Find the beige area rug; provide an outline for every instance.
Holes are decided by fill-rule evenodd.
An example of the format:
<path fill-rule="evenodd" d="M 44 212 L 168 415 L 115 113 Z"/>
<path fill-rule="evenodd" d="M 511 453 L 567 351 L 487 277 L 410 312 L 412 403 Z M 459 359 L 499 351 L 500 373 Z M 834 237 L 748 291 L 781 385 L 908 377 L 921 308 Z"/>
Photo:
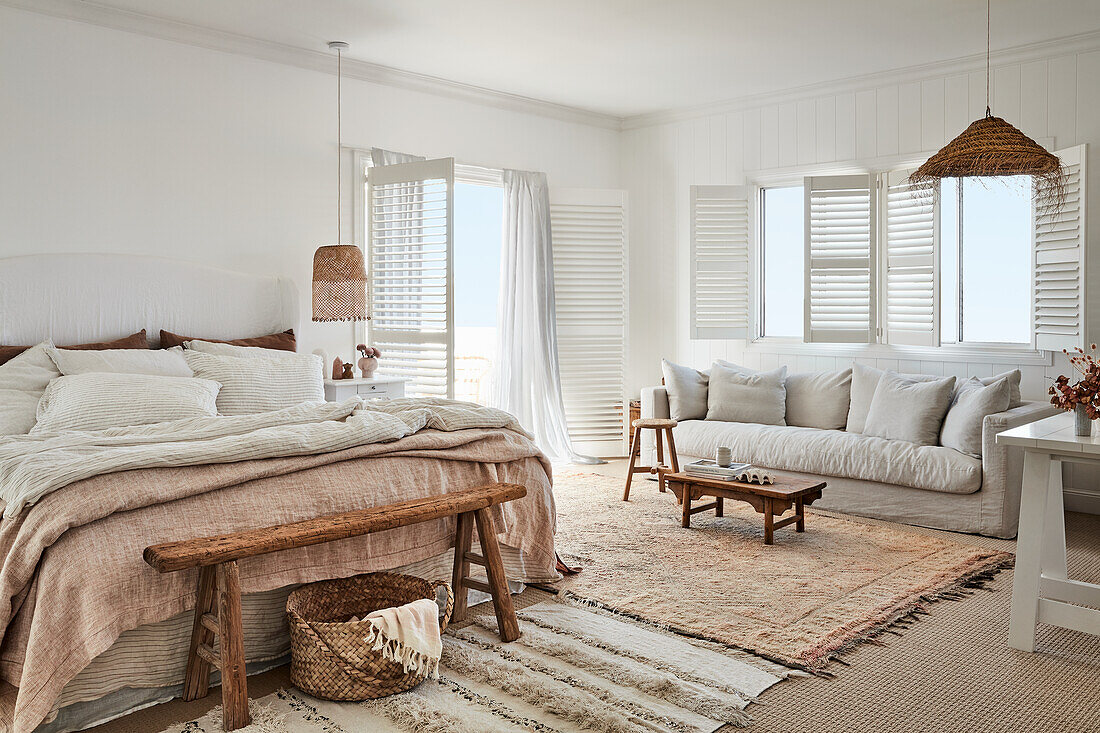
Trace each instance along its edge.
<path fill-rule="evenodd" d="M 1011 555 L 881 524 L 860 522 L 809 511 L 805 533 L 795 533 L 793 526 L 776 531 L 774 546 L 763 545 L 763 518 L 745 503 L 726 501 L 723 519 L 704 512 L 693 516 L 691 529 L 681 528 L 679 508 L 672 493 L 659 493 L 655 482 L 635 479 L 630 502 L 621 501 L 622 479 L 566 470 L 554 477 L 558 512 L 557 549 L 567 563 L 583 565 L 583 571 L 557 585 L 568 594 L 689 634 L 731 645 L 792 665 L 819 670 L 833 657 L 922 612 L 929 601 L 960 596 L 1011 563 Z"/>
<path fill-rule="evenodd" d="M 744 708 L 761 693 L 782 680 L 790 671 L 760 659 L 666 632 L 601 611 L 558 602 L 543 602 L 520 610 L 522 637 L 509 644 L 500 643 L 494 617 L 475 616 L 472 624 L 446 633 L 439 680 L 427 680 L 409 692 L 362 703 L 338 703 L 320 700 L 294 689 L 284 689 L 250 704 L 254 722 L 239 733 L 344 733 L 409 731 L 439 733 L 534 731 L 597 731 L 601 733 L 711 733 L 730 723 L 743 727 L 751 721 Z M 198 719 L 172 726 L 164 733 L 213 733 L 221 730 L 219 707 Z"/>

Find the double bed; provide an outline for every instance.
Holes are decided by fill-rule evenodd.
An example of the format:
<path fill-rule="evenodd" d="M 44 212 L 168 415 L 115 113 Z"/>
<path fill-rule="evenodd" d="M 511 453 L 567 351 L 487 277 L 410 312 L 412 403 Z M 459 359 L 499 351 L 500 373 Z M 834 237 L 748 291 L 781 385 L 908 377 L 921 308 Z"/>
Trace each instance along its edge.
<path fill-rule="evenodd" d="M 0 526 L 0 731 L 55 733 L 80 729 L 179 695 L 196 584 L 194 572 L 160 575 L 142 561 L 142 548 L 155 543 L 230 532 L 363 508 L 500 481 L 526 485 L 529 495 L 502 508 L 497 524 L 509 579 L 523 583 L 556 579 L 553 544 L 554 513 L 549 464 L 525 433 L 483 410 L 411 400 L 360 406 L 348 423 L 409 425 L 386 438 L 315 449 L 294 433 L 322 421 L 328 432 L 339 431 L 331 417 L 279 419 L 276 447 L 259 458 L 240 460 L 222 454 L 215 463 L 196 460 L 105 464 L 136 467 L 102 473 L 63 468 L 74 475 L 26 505 L 11 503 L 13 476 L 30 464 L 29 454 L 87 450 L 95 461 L 132 449 L 133 435 L 93 438 L 73 447 L 71 438 L 0 437 L 0 492 L 9 497 Z M 48 338 L 59 344 L 102 342 L 144 329 L 153 334 L 163 330 L 211 339 L 231 339 L 277 333 L 298 327 L 299 307 L 295 287 L 287 279 L 230 272 L 173 260 L 119 255 L 41 255 L 0 260 L 0 344 L 34 344 Z M 440 521 L 241 561 L 247 657 L 250 673 L 284 662 L 289 648 L 284 618 L 285 595 L 298 584 L 395 567 L 431 579 L 447 577 L 454 534 L 454 520 Z M 140 439 L 175 449 L 155 426 Z M 45 480 L 48 470 L 24 471 L 23 481 Z"/>

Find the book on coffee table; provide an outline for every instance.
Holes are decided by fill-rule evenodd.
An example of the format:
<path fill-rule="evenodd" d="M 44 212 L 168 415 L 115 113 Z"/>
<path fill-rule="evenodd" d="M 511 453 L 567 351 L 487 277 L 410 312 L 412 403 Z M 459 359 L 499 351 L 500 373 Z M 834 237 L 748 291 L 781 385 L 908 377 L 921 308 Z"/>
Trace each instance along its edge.
<path fill-rule="evenodd" d="M 685 473 L 702 477 L 728 480 L 732 481 L 747 470 L 752 468 L 751 464 L 743 463 L 734 463 L 728 466 L 718 466 L 714 460 L 703 459 L 687 464 L 683 469 Z"/>

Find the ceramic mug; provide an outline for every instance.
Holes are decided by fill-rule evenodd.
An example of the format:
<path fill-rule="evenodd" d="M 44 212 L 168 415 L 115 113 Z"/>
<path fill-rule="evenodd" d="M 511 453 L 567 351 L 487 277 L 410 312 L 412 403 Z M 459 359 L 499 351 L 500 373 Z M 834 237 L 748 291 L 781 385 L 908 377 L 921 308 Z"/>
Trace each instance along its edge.
<path fill-rule="evenodd" d="M 732 453 L 731 448 L 725 446 L 721 446 L 717 448 L 715 461 L 718 466 L 727 467 L 732 464 Z"/>

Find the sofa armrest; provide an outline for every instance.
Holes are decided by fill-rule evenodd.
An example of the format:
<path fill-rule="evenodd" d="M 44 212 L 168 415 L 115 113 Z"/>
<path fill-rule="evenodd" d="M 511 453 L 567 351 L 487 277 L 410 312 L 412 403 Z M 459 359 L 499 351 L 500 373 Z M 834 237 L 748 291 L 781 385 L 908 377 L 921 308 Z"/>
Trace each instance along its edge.
<path fill-rule="evenodd" d="M 641 418 L 670 418 L 670 410 L 667 391 L 664 386 L 645 387 L 641 391 Z M 643 430 L 642 435 L 642 442 L 641 449 L 642 461 L 644 465 L 656 465 L 655 453 L 656 447 L 655 437 L 656 433 L 652 430 Z"/>
<path fill-rule="evenodd" d="M 988 415 L 984 418 L 982 434 L 982 457 L 983 471 L 981 519 L 982 534 L 1006 538 L 1015 536 L 1018 528 L 1022 474 L 1023 455 L 1019 449 L 997 444 L 995 435 L 1006 430 L 1057 414 L 1059 410 L 1049 403 L 1033 401 L 999 413 Z"/>

